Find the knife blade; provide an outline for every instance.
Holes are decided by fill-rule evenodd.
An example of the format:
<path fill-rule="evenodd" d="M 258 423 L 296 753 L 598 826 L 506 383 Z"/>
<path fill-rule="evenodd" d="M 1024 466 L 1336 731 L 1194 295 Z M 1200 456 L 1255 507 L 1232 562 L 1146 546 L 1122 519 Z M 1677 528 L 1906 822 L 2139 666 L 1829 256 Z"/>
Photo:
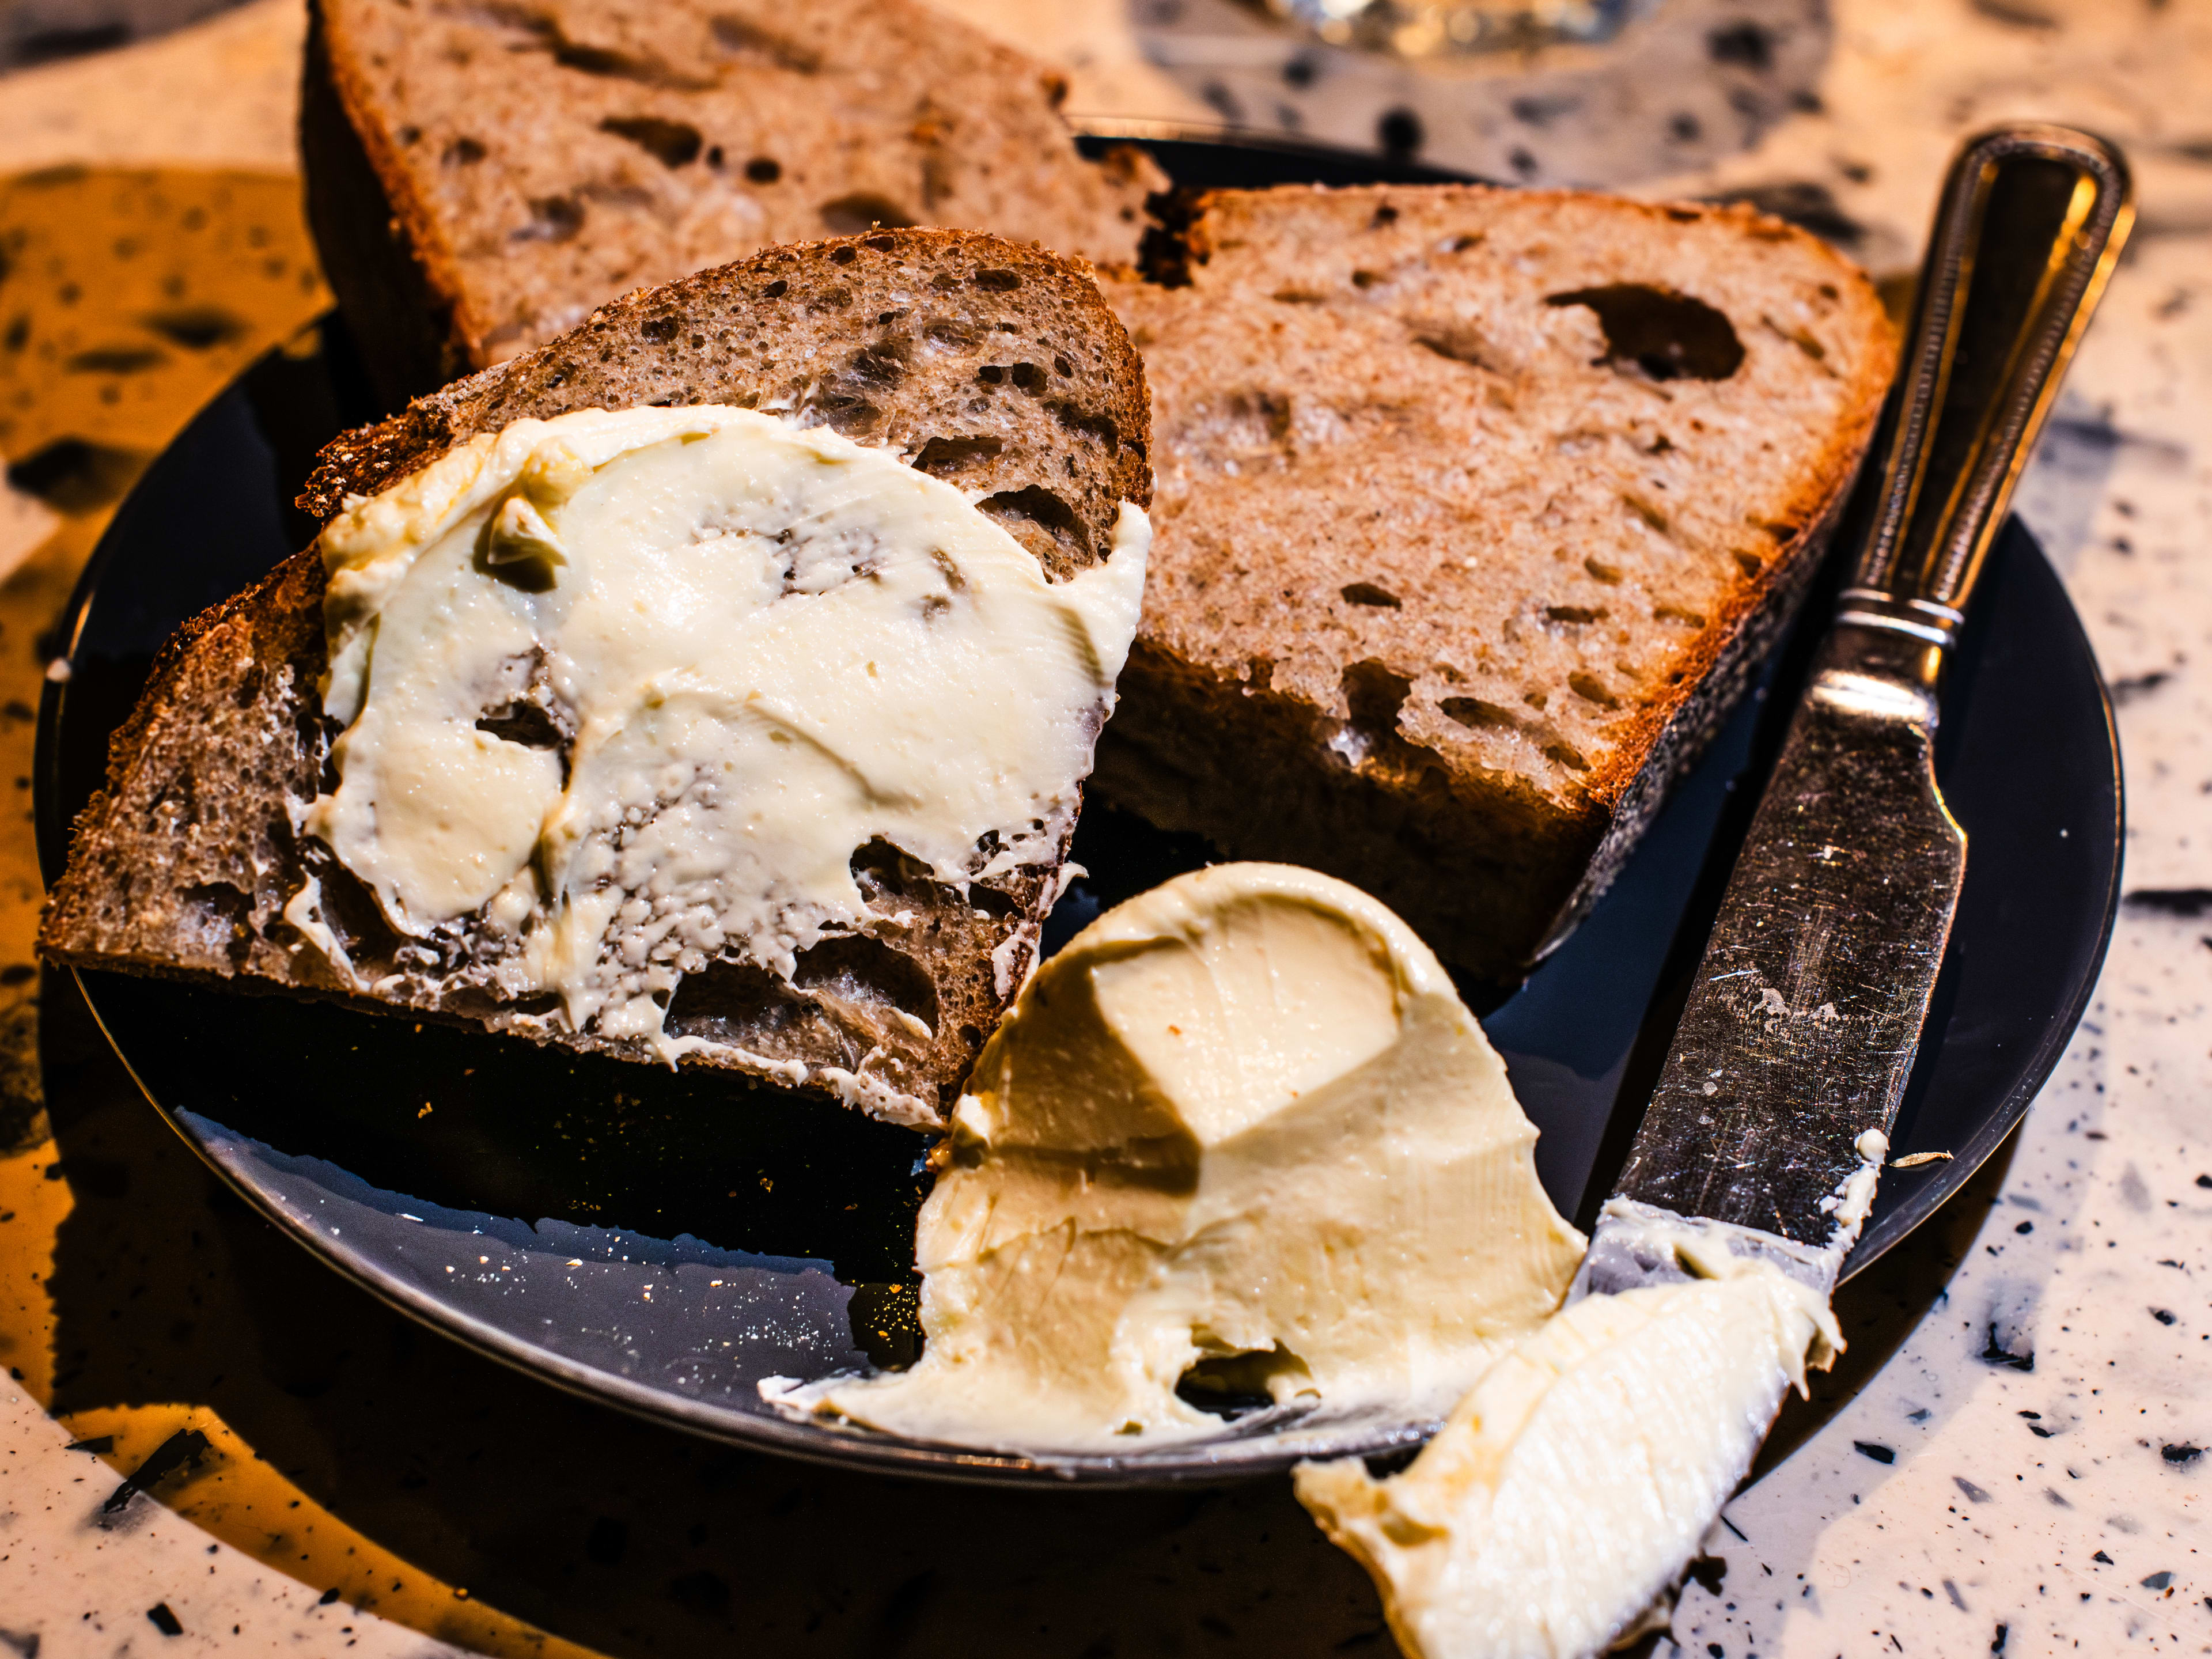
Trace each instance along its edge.
<path fill-rule="evenodd" d="M 1864 1214 L 1918 1044 L 1965 874 L 1968 839 L 1945 805 L 1933 765 L 1942 667 L 2010 496 L 2133 220 L 2125 162 L 2108 143 L 2068 129 L 2021 123 L 1986 132 L 1963 146 L 1946 180 L 1921 278 L 1868 536 L 1739 854 L 1655 1091 L 1569 1299 L 1685 1277 L 1656 1223 L 1722 1235 L 1732 1254 L 1764 1255 L 1828 1295 Z"/>

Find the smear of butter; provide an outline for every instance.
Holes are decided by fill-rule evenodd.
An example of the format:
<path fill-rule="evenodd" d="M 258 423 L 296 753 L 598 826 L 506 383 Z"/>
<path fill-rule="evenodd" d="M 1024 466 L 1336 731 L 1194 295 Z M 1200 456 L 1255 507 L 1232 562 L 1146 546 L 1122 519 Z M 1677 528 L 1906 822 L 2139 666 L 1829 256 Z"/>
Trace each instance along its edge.
<path fill-rule="evenodd" d="M 718 960 L 750 963 L 789 981 L 799 954 L 833 932 L 882 930 L 850 873 L 854 852 L 880 837 L 956 884 L 1053 858 L 1072 815 L 1137 621 L 1149 528 L 1126 504 L 1109 558 L 1066 583 L 1049 583 L 1034 557 L 951 486 L 842 437 L 731 407 L 581 411 L 478 436 L 331 522 L 319 543 L 329 570 L 327 714 L 346 726 L 332 751 L 338 781 L 303 817 L 437 974 L 462 973 L 508 1000 L 556 992 L 556 1021 L 674 1060 L 705 1042 L 665 1031 L 665 1008 L 683 976 Z M 862 1103 L 927 1120 L 933 1109 L 881 1085 Z"/>
<path fill-rule="evenodd" d="M 1664 1594 L 1749 1466 L 1789 1386 L 1803 1389 L 1806 1364 L 1825 1367 L 1843 1345 L 1832 1314 L 1817 1291 L 1766 1261 L 1743 1258 L 1686 1231 L 1676 1249 L 1685 1266 L 1705 1278 L 1585 1297 L 1568 1307 L 1491 1365 L 1433 1441 L 1402 1474 L 1376 1480 L 1357 1459 L 1298 1468 L 1295 1490 L 1331 1538 L 1364 1564 L 1381 1590 L 1390 1626 L 1409 1659 L 1576 1659 L 1605 1650 Z"/>
<path fill-rule="evenodd" d="M 1441 1415 L 1501 1345 L 1556 1308 L 1583 1246 L 1537 1183 L 1533 1128 L 1513 1098 L 1502 1065 L 1429 950 L 1389 910 L 1348 885 L 1302 869 L 1239 863 L 1183 876 L 1102 916 L 1036 973 L 988 1047 L 955 1115 L 950 1161 L 921 1212 L 917 1243 L 927 1349 L 909 1371 L 764 1392 L 791 1408 L 820 1410 L 918 1437 L 1020 1449 L 1122 1451 L 1223 1431 L 1223 1421 L 1177 1397 L 1183 1376 L 1285 1401 L 1380 1401 Z"/>

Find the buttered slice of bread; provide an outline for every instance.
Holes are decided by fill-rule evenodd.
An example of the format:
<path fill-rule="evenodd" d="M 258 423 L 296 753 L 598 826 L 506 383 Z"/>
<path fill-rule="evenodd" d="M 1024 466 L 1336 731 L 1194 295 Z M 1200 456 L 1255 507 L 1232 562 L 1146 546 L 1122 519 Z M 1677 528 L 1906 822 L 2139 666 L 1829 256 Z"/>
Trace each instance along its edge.
<path fill-rule="evenodd" d="M 1500 982 L 1514 978 L 1602 891 L 1674 777 L 1698 755 L 1801 593 L 1868 442 L 1894 362 L 1893 332 L 1864 275 L 1810 235 L 1745 209 L 1639 204 L 1587 194 L 1437 186 L 1216 193 L 1200 199 L 1160 267 L 1106 287 L 1144 356 L 1152 394 L 1158 497 L 1145 613 L 1096 779 L 1106 796 L 1164 825 L 1200 831 L 1237 855 L 1309 864 L 1362 885 L 1405 915 L 1449 962 Z"/>
<path fill-rule="evenodd" d="M 726 262 L 770 245 L 916 224 L 982 229 L 1103 263 L 1134 258 L 1146 195 L 1164 181 L 1140 153 L 1122 149 L 1097 165 L 1081 159 L 1056 109 L 1066 83 L 1054 72 L 915 0 L 823 0 L 784 7 L 757 0 L 313 0 L 301 130 L 310 219 L 335 291 L 380 388 L 395 402 L 536 346 L 622 293 Z"/>
<path fill-rule="evenodd" d="M 1149 501 L 1147 401 L 1138 357 L 1083 266 L 969 232 L 906 230 L 771 251 L 610 305 L 579 329 L 331 445 L 301 501 L 319 518 L 396 483 L 475 435 L 582 410 L 728 404 L 834 431 L 947 481 L 1012 533 L 1056 584 L 1105 562 L 1124 506 Z M 374 891 L 312 833 L 310 805 L 336 785 L 337 723 L 325 714 L 325 560 L 310 547 L 250 590 L 191 622 L 162 653 L 137 710 L 113 740 L 107 787 L 79 817 L 66 872 L 50 898 L 40 946 L 52 962 L 319 996 L 644 1060 L 653 1045 L 567 1023 L 548 1000 L 508 997 L 492 970 L 507 947 L 484 915 L 465 915 L 427 939 L 399 934 Z M 924 1124 L 937 1121 L 1032 961 L 1039 925 L 1057 890 L 1072 816 L 1054 844 L 1000 873 L 952 882 L 883 840 L 854 849 L 850 869 L 868 914 L 809 947 L 781 975 L 731 951 L 685 973 L 666 1004 L 665 1035 L 701 1042 L 691 1060 L 828 1088 L 883 1115 Z M 502 708 L 489 731 L 533 720 L 519 740 L 571 748 L 558 705 Z"/>

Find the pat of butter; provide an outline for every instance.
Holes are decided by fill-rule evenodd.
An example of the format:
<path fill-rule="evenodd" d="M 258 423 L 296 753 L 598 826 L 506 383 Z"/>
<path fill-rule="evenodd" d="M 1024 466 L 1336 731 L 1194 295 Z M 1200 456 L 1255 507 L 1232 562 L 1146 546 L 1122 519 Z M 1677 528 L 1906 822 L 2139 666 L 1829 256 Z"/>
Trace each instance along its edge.
<path fill-rule="evenodd" d="M 911 1370 L 768 1392 L 770 1398 L 920 1437 L 1028 1450 L 1126 1451 L 1223 1431 L 1223 1420 L 1177 1397 L 1185 1374 L 1276 1400 L 1397 1403 L 1408 1417 L 1444 1411 L 1501 1344 L 1556 1308 L 1583 1247 L 1536 1181 L 1533 1127 L 1516 1104 L 1499 1060 L 1430 951 L 1387 908 L 1340 881 L 1286 866 L 1234 863 L 1183 876 L 1107 914 L 1039 969 L 985 1051 L 955 1115 L 950 1162 L 921 1212 L 917 1243 L 927 1349 Z"/>
<path fill-rule="evenodd" d="M 732 407 L 584 410 L 478 436 L 331 522 L 319 542 L 328 570 L 326 714 L 345 726 L 332 750 L 337 781 L 301 820 L 375 896 L 391 927 L 508 1000 L 557 993 L 556 1020 L 673 1060 L 708 1042 L 665 1030 L 666 1007 L 683 977 L 719 960 L 751 964 L 789 981 L 799 954 L 834 932 L 880 930 L 850 872 L 854 853 L 880 838 L 955 884 L 1053 859 L 1071 817 L 1136 623 L 1150 531 L 1142 512 L 1125 504 L 1109 558 L 1063 584 L 953 487 L 838 435 Z M 825 1079 L 883 1114 L 933 1122 L 934 1109 L 883 1080 Z M 300 923 L 346 977 L 353 971 L 303 889 Z"/>
<path fill-rule="evenodd" d="M 1806 1364 L 1826 1366 L 1843 1345 L 1832 1316 L 1817 1291 L 1765 1261 L 1733 1256 L 1686 1231 L 1677 1254 L 1701 1279 L 1586 1297 L 1563 1310 L 1488 1368 L 1438 1434 L 1403 1474 L 1378 1481 L 1356 1459 L 1298 1468 L 1296 1492 L 1333 1540 L 1362 1562 L 1380 1589 L 1389 1623 L 1408 1659 L 1574 1659 L 1607 1649 L 1666 1592 L 1749 1466 L 1788 1386 L 1803 1387 Z"/>

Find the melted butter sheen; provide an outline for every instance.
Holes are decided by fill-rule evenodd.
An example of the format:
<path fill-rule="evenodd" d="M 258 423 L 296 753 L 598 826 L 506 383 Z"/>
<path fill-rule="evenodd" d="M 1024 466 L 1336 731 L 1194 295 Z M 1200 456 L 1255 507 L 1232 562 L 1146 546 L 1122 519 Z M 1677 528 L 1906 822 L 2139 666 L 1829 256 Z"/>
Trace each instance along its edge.
<path fill-rule="evenodd" d="M 1037 972 L 985 1051 L 954 1118 L 952 1158 L 922 1210 L 917 1239 L 926 1352 L 909 1371 L 765 1392 L 793 1408 L 823 1410 L 919 1437 L 1031 1451 L 1127 1450 L 1221 1432 L 1223 1421 L 1177 1397 L 1187 1369 L 1285 1401 L 1403 1403 L 1410 1413 L 1445 1410 L 1501 1344 L 1556 1308 L 1583 1243 L 1551 1206 L 1534 1173 L 1534 1130 L 1514 1101 L 1501 1063 L 1429 951 L 1385 908 L 1341 882 L 1286 866 L 1238 863 L 1183 876 L 1101 917 Z"/>
<path fill-rule="evenodd" d="M 1333 1540 L 1360 1560 L 1378 1584 L 1390 1625 L 1408 1659 L 1579 1659 L 1611 1645 L 1666 1591 L 1749 1466 L 1788 1386 L 1803 1387 L 1807 1361 L 1825 1366 L 1843 1344 L 1830 1311 L 1816 1292 L 1768 1263 L 1730 1257 L 1688 1236 L 1677 1253 L 1707 1278 L 1579 1300 L 1491 1364 L 1436 1437 L 1402 1474 L 1377 1481 L 1357 1459 L 1298 1468 L 1296 1492 Z"/>
<path fill-rule="evenodd" d="M 1048 583 L 1033 556 L 950 486 L 831 433 L 729 407 L 582 411 L 480 436 L 331 523 L 320 542 L 329 572 L 327 714 L 345 725 L 334 752 L 339 782 L 303 820 L 372 890 L 394 929 L 422 939 L 464 917 L 495 940 L 496 989 L 510 998 L 556 991 L 569 1027 L 640 1042 L 667 1060 L 704 1043 L 664 1032 L 664 1008 L 682 975 L 720 957 L 792 975 L 796 956 L 834 928 L 878 928 L 850 872 L 852 854 L 879 837 L 956 883 L 1051 859 L 1070 817 L 1136 623 L 1149 531 L 1142 513 L 1125 504 L 1109 559 L 1064 584 Z M 351 977 L 307 890 L 295 901 L 301 923 Z"/>

